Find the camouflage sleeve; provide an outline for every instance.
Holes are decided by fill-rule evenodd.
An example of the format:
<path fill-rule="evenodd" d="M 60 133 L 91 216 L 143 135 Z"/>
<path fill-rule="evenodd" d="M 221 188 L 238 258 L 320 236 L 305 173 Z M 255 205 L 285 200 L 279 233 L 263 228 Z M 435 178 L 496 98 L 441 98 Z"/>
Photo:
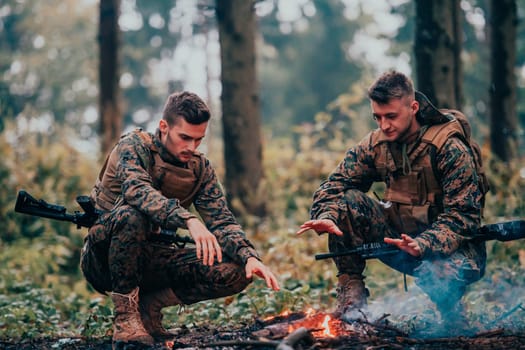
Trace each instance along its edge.
<path fill-rule="evenodd" d="M 147 216 L 156 224 L 164 228 L 174 230 L 178 228 L 187 228 L 186 219 L 197 217 L 181 206 L 179 200 L 166 198 L 162 193 L 153 187 L 153 181 L 148 171 L 149 151 L 140 140 L 138 136 L 132 135 L 121 140 L 117 146 L 117 150 L 119 159 L 116 176 L 122 181 L 122 194 L 126 203 L 136 208 Z"/>
<path fill-rule="evenodd" d="M 310 214 L 312 219 L 329 219 L 337 223 L 341 212 L 345 210 L 343 198 L 345 191 L 352 189 L 357 189 L 366 192 L 370 189 L 373 180 L 376 176 L 373 149 L 371 145 L 369 133 L 356 147 L 348 149 L 344 158 L 326 180 L 322 182 L 320 186 L 313 195 L 313 203 Z"/>
<path fill-rule="evenodd" d="M 482 194 L 479 188 L 478 179 L 472 154 L 469 148 L 458 137 L 451 137 L 436 156 L 437 167 L 443 190 L 443 201 L 444 211 L 430 227 L 416 238 L 423 253 L 423 258 L 434 254 L 449 255 L 453 253 L 465 239 L 475 233 L 480 224 L 481 218 L 481 202 Z"/>
<path fill-rule="evenodd" d="M 198 191 L 194 200 L 194 205 L 208 229 L 216 236 L 224 253 L 238 263 L 246 264 L 247 258 L 254 257 L 260 260 L 260 257 L 252 244 L 247 238 L 241 227 L 237 222 L 233 214 L 228 207 L 225 196 L 220 183 L 213 168 L 207 159 L 205 165 L 203 183 L 202 188 Z"/>

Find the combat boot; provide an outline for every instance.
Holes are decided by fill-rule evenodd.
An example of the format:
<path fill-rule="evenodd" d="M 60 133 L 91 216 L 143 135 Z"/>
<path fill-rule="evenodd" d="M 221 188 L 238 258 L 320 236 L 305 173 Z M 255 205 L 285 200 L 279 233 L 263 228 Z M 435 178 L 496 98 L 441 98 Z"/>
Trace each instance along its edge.
<path fill-rule="evenodd" d="M 334 315 L 339 318 L 345 316 L 344 318 L 354 319 L 358 317 L 360 310 L 366 307 L 367 303 L 368 290 L 365 287 L 362 275 L 353 275 L 343 274 L 338 277 L 338 285 L 336 289 L 337 295 L 337 306 Z"/>
<path fill-rule="evenodd" d="M 154 344 L 154 340 L 150 334 L 145 330 L 140 316 L 139 307 L 139 288 L 137 287 L 127 294 L 121 294 L 115 292 L 111 293 L 111 298 L 114 304 L 115 315 L 113 331 L 113 348 L 118 347 L 118 343 L 126 343 L 133 342 L 151 346 Z"/>
<path fill-rule="evenodd" d="M 150 335 L 156 338 L 160 338 L 173 337 L 174 335 L 166 330 L 162 325 L 162 321 L 163 315 L 161 311 L 163 307 L 178 305 L 182 304 L 181 300 L 177 297 L 171 288 L 167 288 L 161 290 L 142 295 L 139 303 L 140 313 L 144 327 Z"/>

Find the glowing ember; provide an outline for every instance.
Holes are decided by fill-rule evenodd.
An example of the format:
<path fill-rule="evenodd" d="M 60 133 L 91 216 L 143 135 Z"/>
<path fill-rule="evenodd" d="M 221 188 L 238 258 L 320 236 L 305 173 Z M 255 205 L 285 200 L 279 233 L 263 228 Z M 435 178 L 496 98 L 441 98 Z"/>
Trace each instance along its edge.
<path fill-rule="evenodd" d="M 264 318 L 264 321 L 270 321 L 276 318 L 280 317 L 284 317 L 289 316 L 292 312 L 289 310 L 285 310 L 280 314 L 276 316 L 271 316 Z"/>
<path fill-rule="evenodd" d="M 302 319 L 294 321 L 287 325 L 287 329 L 288 333 L 292 333 L 295 330 L 301 327 L 304 327 L 311 330 L 313 336 L 317 338 L 330 338 L 338 336 L 345 332 L 344 327 L 339 319 L 332 319 L 331 316 L 324 313 L 314 313 Z"/>

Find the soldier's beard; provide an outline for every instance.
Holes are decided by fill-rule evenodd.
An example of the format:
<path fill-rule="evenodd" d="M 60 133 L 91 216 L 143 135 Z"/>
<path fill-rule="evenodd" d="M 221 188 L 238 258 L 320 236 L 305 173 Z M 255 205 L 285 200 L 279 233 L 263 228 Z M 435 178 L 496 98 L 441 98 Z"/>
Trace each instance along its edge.
<path fill-rule="evenodd" d="M 164 145 L 167 150 L 180 162 L 183 163 L 187 163 L 191 158 L 193 154 L 193 152 L 189 151 L 183 151 L 174 152 L 174 150 L 176 151 L 176 144 L 172 139 L 169 133 L 166 134 L 166 139 Z"/>

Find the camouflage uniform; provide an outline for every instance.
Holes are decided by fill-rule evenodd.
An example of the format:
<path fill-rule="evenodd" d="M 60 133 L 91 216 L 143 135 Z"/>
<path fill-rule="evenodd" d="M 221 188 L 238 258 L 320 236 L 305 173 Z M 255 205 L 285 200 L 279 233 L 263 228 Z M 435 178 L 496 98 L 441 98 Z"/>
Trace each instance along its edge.
<path fill-rule="evenodd" d="M 401 171 L 403 166 L 409 166 L 402 161 L 410 159 L 411 151 L 417 149 L 432 118 L 444 116 L 425 101 L 420 101 L 421 106 L 418 118 L 423 126 L 418 139 L 404 146 L 394 142 L 388 142 L 386 148 L 377 147 L 372 132 L 354 147 L 348 150 L 344 159 L 315 192 L 311 213 L 311 219 L 331 219 L 344 232 L 343 236 L 329 235 L 329 249 L 333 252 L 350 249 L 364 243 L 382 242 L 384 237 L 399 238 L 401 233 L 406 233 L 415 238 L 422 252 L 421 258 L 415 258 L 401 251 L 397 255 L 381 258 L 383 262 L 404 273 L 415 276 L 417 284 L 423 289 L 442 311 L 456 307 L 464 292 L 467 285 L 480 279 L 484 273 L 486 261 L 485 244 L 467 239 L 479 228 L 482 192 L 479 187 L 471 150 L 460 137 L 453 136 L 448 138 L 432 159 L 432 168 L 438 175 L 441 193 L 435 207 L 421 206 L 429 217 L 427 223 L 415 217 L 410 231 L 400 221 L 399 203 L 379 201 L 366 195 L 373 183 L 384 181 L 388 192 L 391 178 L 380 175 L 377 162 L 381 152 L 386 152 L 386 158 L 393 160 L 397 167 L 394 171 Z M 358 255 L 334 258 L 339 275 L 345 274 L 362 277 L 366 261 Z M 409 188 L 418 186 L 414 183 L 408 183 Z M 417 169 L 412 158 L 412 167 Z M 432 208 L 439 208 L 432 214 Z M 427 153 L 421 157 L 431 157 Z M 407 205 L 413 209 L 418 206 Z M 416 177 L 424 176 L 420 172 Z"/>
<path fill-rule="evenodd" d="M 121 138 L 109 157 L 115 162 L 113 183 L 117 183 L 120 192 L 114 192 L 117 198 L 113 209 L 105 212 L 90 229 L 82 251 L 81 268 L 87 280 L 99 292 L 115 291 L 125 293 L 138 286 L 145 292 L 171 287 L 177 296 L 186 304 L 233 294 L 243 290 L 250 282 L 245 276 L 244 267 L 249 257 L 260 258 L 228 208 L 221 186 L 209 161 L 202 156 L 201 174 L 195 180 L 197 187 L 191 199 L 182 204 L 178 198 L 168 198 L 161 193 L 162 179 L 152 178 L 154 159 L 151 149 L 156 149 L 162 160 L 171 166 L 184 167 L 161 145 L 158 129 L 155 134 L 140 132 L 133 132 Z M 206 266 L 196 259 L 195 248 L 181 248 L 152 240 L 160 229 L 175 231 L 179 228 L 186 228 L 186 219 L 197 217 L 186 208 L 192 203 L 207 227 L 216 237 L 224 253 L 222 263 Z M 153 141 L 151 146 L 144 141 L 145 137 Z"/>

